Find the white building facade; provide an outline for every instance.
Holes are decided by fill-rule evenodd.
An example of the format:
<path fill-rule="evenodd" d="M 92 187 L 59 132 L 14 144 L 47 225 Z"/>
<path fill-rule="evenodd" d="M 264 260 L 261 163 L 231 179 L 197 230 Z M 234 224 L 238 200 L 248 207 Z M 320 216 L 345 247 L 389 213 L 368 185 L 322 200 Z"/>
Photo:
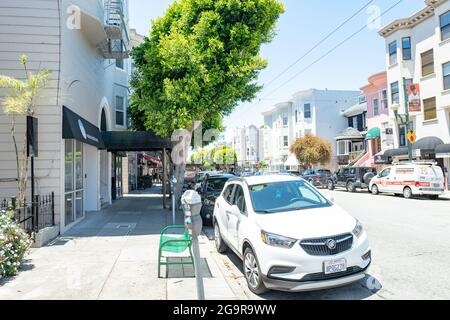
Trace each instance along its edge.
<path fill-rule="evenodd" d="M 337 167 L 336 147 L 335 136 L 348 126 L 347 120 L 341 114 L 342 111 L 355 104 L 360 95 L 360 91 L 321 90 L 311 89 L 296 93 L 290 101 L 277 104 L 272 110 L 263 113 L 264 119 L 264 124 L 269 133 L 264 134 L 265 139 L 264 144 L 268 146 L 268 150 L 264 150 L 264 159 L 270 163 L 270 169 L 276 171 L 288 170 L 295 166 L 292 162 L 293 158 L 289 151 L 290 146 L 295 142 L 295 140 L 309 134 L 315 135 L 329 141 L 333 147 L 333 156 L 331 162 L 326 166 L 332 169 Z"/>
<path fill-rule="evenodd" d="M 256 168 L 257 164 L 261 160 L 262 148 L 261 146 L 260 131 L 255 125 L 249 125 L 251 126 L 239 127 L 234 129 L 233 137 L 233 141 L 232 145 L 236 152 L 237 158 L 237 165 L 241 167 L 248 168 Z"/>
<path fill-rule="evenodd" d="M 411 127 L 415 130 L 418 141 L 413 147 L 413 154 L 415 158 L 430 159 L 436 159 L 441 166 L 450 170 L 450 0 L 428 0 L 424 2 L 427 7 L 410 17 L 394 21 L 380 31 L 380 35 L 386 39 L 386 52 L 390 115 L 391 119 L 396 119 L 395 112 L 397 112 L 397 125 L 395 129 L 395 148 L 400 148 L 394 154 L 405 155 L 401 148 L 404 141 L 404 134 L 401 129 L 401 122 L 398 115 L 405 115 L 405 84 L 416 83 L 420 85 L 421 110 L 410 114 Z"/>
<path fill-rule="evenodd" d="M 104 150 L 101 131 L 119 131 L 127 129 L 127 113 L 130 65 L 128 57 L 128 0 L 51 0 L 47 1 L 33 0 L 24 1 L 2 0 L 0 4 L 2 15 L 0 33 L 0 74 L 24 79 L 24 73 L 20 65 L 20 55 L 27 54 L 29 69 L 33 72 L 45 68 L 51 70 L 51 80 L 38 103 L 36 117 L 39 122 L 39 154 L 36 160 L 36 194 L 55 193 L 56 222 L 60 227 L 60 232 L 64 233 L 83 219 L 86 211 L 96 211 L 122 194 L 122 164 L 121 157 Z M 0 142 L 1 146 L 0 167 L 0 178 L 7 179 L 15 176 L 15 165 L 12 140 L 9 134 L 9 118 L 1 110 L 0 115 Z M 16 184 L 1 182 L 0 187 L 0 197 L 16 196 Z M 25 133 L 24 118 L 18 132 Z M 0 99 L 6 92 L 0 89 Z"/>

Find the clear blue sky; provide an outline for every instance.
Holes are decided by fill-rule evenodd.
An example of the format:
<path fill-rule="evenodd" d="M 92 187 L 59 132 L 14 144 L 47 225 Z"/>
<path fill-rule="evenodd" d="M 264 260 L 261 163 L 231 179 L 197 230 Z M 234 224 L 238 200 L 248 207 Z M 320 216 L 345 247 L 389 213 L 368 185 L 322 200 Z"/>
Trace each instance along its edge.
<path fill-rule="evenodd" d="M 384 39 L 378 35 L 377 30 L 366 29 L 321 61 L 275 92 L 271 93 L 287 80 L 366 24 L 372 13 L 368 13 L 364 10 L 329 39 L 279 79 L 260 93 L 259 98 L 266 98 L 260 101 L 257 97 L 252 103 L 240 105 L 232 115 L 225 120 L 228 136 L 232 127 L 252 124 L 259 125 L 263 124 L 262 112 L 271 108 L 275 103 L 290 99 L 293 93 L 302 90 L 311 88 L 324 89 L 341 89 L 356 90 L 365 85 L 368 77 L 373 74 L 385 70 L 385 46 Z M 286 10 L 279 20 L 277 27 L 277 35 L 272 42 L 263 46 L 261 53 L 269 62 L 268 68 L 262 72 L 259 78 L 259 83 L 267 84 L 288 66 L 299 58 L 320 40 L 333 30 L 370 0 L 347 0 L 343 1 L 327 0 L 282 0 Z M 147 35 L 151 25 L 151 20 L 164 14 L 165 9 L 173 0 L 130 0 L 130 25 L 142 34 Z M 399 5 L 380 19 L 382 27 L 395 19 L 408 16 L 424 7 L 424 0 L 403 0 Z M 399 0 L 376 0 L 371 4 L 378 6 L 383 12 Z"/>

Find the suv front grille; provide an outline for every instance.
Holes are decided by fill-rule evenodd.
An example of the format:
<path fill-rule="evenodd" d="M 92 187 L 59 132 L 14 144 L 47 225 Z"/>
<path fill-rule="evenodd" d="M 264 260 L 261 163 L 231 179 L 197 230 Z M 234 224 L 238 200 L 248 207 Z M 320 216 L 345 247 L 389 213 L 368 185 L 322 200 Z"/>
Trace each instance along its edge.
<path fill-rule="evenodd" d="M 349 267 L 346 271 L 338 273 L 332 274 L 319 273 L 309 274 L 306 275 L 300 280 L 298 282 L 322 281 L 337 279 L 348 276 L 356 274 L 362 272 L 368 268 L 363 269 L 357 266 L 353 266 L 355 267 Z"/>
<path fill-rule="evenodd" d="M 338 254 L 344 252 L 348 250 L 352 247 L 353 241 L 353 235 L 349 233 L 346 234 L 328 237 L 301 240 L 300 245 L 304 251 L 310 255 L 317 256 L 329 256 Z M 327 244 L 328 240 L 333 240 L 336 244 L 334 249 L 330 249 Z"/>

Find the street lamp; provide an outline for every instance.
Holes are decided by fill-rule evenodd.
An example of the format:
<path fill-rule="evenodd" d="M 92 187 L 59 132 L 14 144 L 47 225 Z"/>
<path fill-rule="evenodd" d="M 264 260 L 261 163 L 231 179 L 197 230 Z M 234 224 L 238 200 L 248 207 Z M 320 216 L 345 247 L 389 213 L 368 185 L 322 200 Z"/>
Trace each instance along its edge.
<path fill-rule="evenodd" d="M 405 125 L 407 134 L 410 130 L 410 124 L 409 103 L 409 99 L 407 87 L 406 80 L 407 79 L 403 78 L 403 86 L 405 101 L 405 114 L 399 114 L 399 110 L 400 106 L 398 103 L 391 106 L 391 108 L 393 111 L 397 122 L 402 125 Z M 412 161 L 412 145 L 408 138 L 407 140 L 408 152 L 408 157 L 409 161 Z"/>

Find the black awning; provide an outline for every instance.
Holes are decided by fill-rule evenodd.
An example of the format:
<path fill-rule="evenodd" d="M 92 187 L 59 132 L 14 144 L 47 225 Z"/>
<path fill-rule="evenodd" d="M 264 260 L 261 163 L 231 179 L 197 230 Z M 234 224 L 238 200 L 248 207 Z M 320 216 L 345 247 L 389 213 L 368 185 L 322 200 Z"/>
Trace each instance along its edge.
<path fill-rule="evenodd" d="M 413 150 L 420 150 L 433 151 L 435 150 L 437 146 L 444 144 L 444 143 L 440 138 L 433 136 L 429 136 L 431 137 L 426 137 L 419 140 L 413 145 Z"/>
<path fill-rule="evenodd" d="M 408 148 L 404 147 L 403 148 L 393 149 L 386 150 L 383 156 L 386 158 L 388 158 L 398 156 L 408 155 Z"/>
<path fill-rule="evenodd" d="M 63 106 L 63 139 L 74 139 L 83 143 L 91 145 L 100 149 L 105 149 L 105 147 L 101 132 L 100 132 L 99 128 L 77 114 L 72 111 L 67 107 Z"/>
<path fill-rule="evenodd" d="M 111 152 L 124 151 L 157 151 L 165 149 L 172 149 L 174 145 L 172 141 L 160 137 L 155 135 L 154 133 L 141 131 L 135 132 L 129 131 L 125 131 L 115 132 L 109 131 L 111 132 L 103 132 L 103 139 L 105 143 L 106 149 Z"/>
<path fill-rule="evenodd" d="M 442 144 L 438 146 L 437 146 L 435 150 L 435 153 L 438 154 L 450 154 L 450 144 Z"/>

